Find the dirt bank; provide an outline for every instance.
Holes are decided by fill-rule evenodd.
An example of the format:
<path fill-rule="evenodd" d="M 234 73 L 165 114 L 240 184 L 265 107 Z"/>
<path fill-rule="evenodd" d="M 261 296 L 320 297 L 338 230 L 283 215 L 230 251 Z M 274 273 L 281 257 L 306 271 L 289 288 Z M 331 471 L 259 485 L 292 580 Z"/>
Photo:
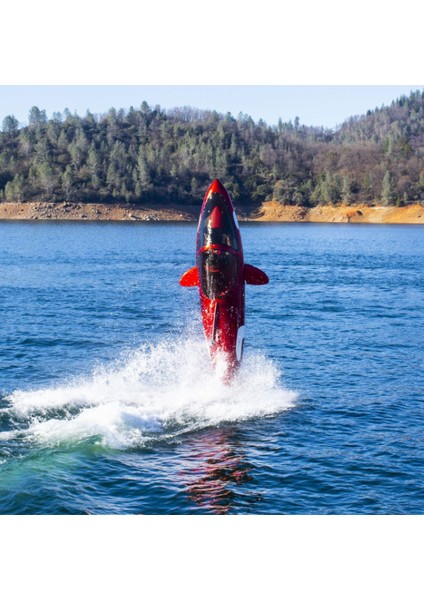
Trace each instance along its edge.
<path fill-rule="evenodd" d="M 414 205 L 403 207 L 385 207 L 381 206 L 371 207 L 366 205 L 350 206 L 319 206 L 309 209 L 296 206 L 283 206 L 275 201 L 270 201 L 263 204 L 261 208 L 258 212 L 256 220 L 262 221 L 305 222 L 348 223 L 389 223 L 424 224 L 424 206 L 418 205 Z"/>
<path fill-rule="evenodd" d="M 69 202 L 56 203 L 42 202 L 14 203 L 2 202 L 0 206 L 0 220 L 74 220 L 107 221 L 197 221 L 199 213 L 199 206 L 158 206 L 140 207 L 125 205 L 90 204 Z M 371 207 L 364 205 L 352 206 L 320 206 L 309 209 L 296 206 L 283 206 L 275 201 L 264 202 L 260 209 L 236 209 L 240 220 L 292 222 L 362 223 L 391 223 L 424 224 L 424 206 L 414 205 L 403 207 Z"/>

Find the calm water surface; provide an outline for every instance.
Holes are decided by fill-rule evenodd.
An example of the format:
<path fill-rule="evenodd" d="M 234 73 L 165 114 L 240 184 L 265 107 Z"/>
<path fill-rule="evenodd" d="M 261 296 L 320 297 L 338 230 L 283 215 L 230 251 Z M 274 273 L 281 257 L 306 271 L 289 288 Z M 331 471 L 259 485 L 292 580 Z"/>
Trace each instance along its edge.
<path fill-rule="evenodd" d="M 247 337 L 244 364 L 232 386 L 222 384 L 211 368 L 201 329 L 197 290 L 179 288 L 180 274 L 194 264 L 195 224 L 86 223 L 42 223 L 0 222 L 0 514 L 398 514 L 424 513 L 424 228 L 417 226 L 242 224 L 245 259 L 268 272 L 270 285 L 246 288 Z"/>

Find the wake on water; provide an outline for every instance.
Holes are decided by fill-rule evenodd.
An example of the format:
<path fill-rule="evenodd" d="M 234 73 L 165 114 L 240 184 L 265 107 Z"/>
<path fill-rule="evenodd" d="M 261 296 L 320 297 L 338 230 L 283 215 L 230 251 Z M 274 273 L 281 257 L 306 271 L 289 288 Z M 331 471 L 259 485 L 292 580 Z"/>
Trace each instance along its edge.
<path fill-rule="evenodd" d="M 112 364 L 99 367 L 90 376 L 64 383 L 59 386 L 30 391 L 16 391 L 8 397 L 7 416 L 13 425 L 12 430 L 0 433 L 0 440 L 23 438 L 36 445 L 49 446 L 65 443 L 73 443 L 92 438 L 100 445 L 116 449 L 124 449 L 142 446 L 155 440 L 172 439 L 181 434 L 212 426 L 276 414 L 293 406 L 297 394 L 282 387 L 280 380 L 281 374 L 272 361 L 258 353 L 247 353 L 240 369 L 230 384 L 225 384 L 213 370 L 203 339 L 180 339 L 164 340 L 155 345 L 143 346 Z"/>

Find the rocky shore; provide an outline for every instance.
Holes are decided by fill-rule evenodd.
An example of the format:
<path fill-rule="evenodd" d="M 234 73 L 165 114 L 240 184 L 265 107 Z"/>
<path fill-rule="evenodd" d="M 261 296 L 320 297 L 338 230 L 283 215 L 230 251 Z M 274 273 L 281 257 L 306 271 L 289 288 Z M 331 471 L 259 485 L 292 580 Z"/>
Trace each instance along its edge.
<path fill-rule="evenodd" d="M 51 203 L 47 202 L 30 202 L 22 203 L 0 202 L 0 220 L 56 220 L 99 221 L 197 221 L 200 206 L 156 206 L 142 207 L 123 204 L 90 204 L 74 202 Z M 355 206 L 318 206 L 310 209 L 297 206 L 283 206 L 275 201 L 264 202 L 259 209 L 236 209 L 240 221 L 350 223 L 391 223 L 424 224 L 424 206 L 416 204 L 404 207 L 391 207 L 359 205 Z"/>
<path fill-rule="evenodd" d="M 199 207 L 158 206 L 140 207 L 123 204 L 102 204 L 70 202 L 33 202 L 17 203 L 5 202 L 0 204 L 0 220 L 56 220 L 97 221 L 192 221 L 197 219 Z"/>

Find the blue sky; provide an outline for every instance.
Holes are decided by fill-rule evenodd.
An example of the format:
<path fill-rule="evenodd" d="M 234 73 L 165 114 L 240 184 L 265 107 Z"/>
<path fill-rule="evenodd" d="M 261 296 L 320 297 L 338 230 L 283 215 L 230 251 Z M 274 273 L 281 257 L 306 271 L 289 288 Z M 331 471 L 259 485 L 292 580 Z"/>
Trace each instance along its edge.
<path fill-rule="evenodd" d="M 131 106 L 138 107 L 144 99 L 152 106 L 158 104 L 163 108 L 171 108 L 179 106 L 190 106 L 203 109 L 214 109 L 221 113 L 231 112 L 236 118 L 240 111 L 249 115 L 256 121 L 262 118 L 269 124 L 276 124 L 280 116 L 284 121 L 293 120 L 298 115 L 302 124 L 328 127 L 333 128 L 350 116 L 364 114 L 368 110 L 387 105 L 403 94 L 408 95 L 411 90 L 424 88 L 419 85 L 273 85 L 96 85 L 4 85 L 0 87 L 0 124 L 5 116 L 12 114 L 23 124 L 27 123 L 29 109 L 34 105 L 46 110 L 49 117 L 56 111 L 62 112 L 66 108 L 83 116 L 88 108 L 92 113 L 104 113 L 111 107 L 127 109 Z"/>

